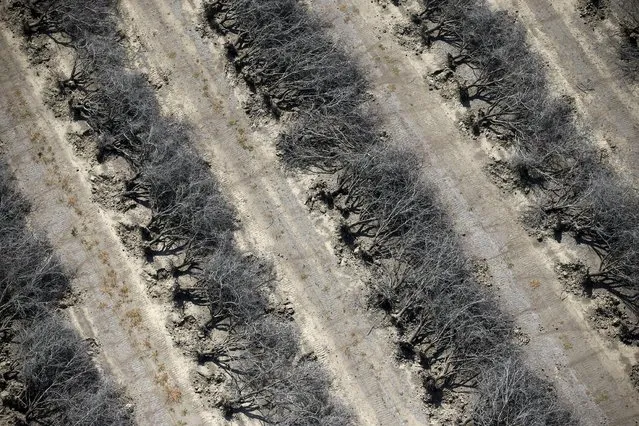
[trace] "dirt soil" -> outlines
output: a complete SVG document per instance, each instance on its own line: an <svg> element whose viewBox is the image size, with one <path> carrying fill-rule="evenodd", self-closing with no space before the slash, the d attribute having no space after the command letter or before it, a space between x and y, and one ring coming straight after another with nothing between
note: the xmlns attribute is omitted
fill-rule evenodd
<svg viewBox="0 0 639 426"><path fill-rule="evenodd" d="M16 38L3 26L0 30L0 137L1 154L9 163L17 178L18 187L32 203L34 208L30 218L33 227L48 236L64 266L74 277L72 284L78 301L66 311L83 338L94 339L97 344L97 360L100 367L124 387L125 392L135 406L136 422L141 425L190 425L221 424L219 414L206 409L192 390L189 372L192 367L173 346L165 327L161 308L148 298L140 262L128 256L116 233L116 219L93 202L87 164L75 157L65 136L69 123L57 120L42 101L43 74L28 64Z"/></svg>
<svg viewBox="0 0 639 426"><path fill-rule="evenodd" d="M590 22L579 15L578 0L490 0L492 6L516 13L527 29L531 43L547 62L550 76L555 83L559 94L566 94L576 99L578 108L586 125L592 129L596 138L601 145L612 150L612 161L633 178L636 183L639 179L639 90L639 85L632 85L622 78L616 46L618 31L610 21Z"/></svg>
<svg viewBox="0 0 639 426"><path fill-rule="evenodd" d="M519 329L531 339L524 348L529 363L538 373L549 378L556 384L561 396L571 403L586 424L637 424L639 417L639 398L629 379L630 367L638 361L638 350L619 343L594 329L588 322L589 302L565 293L554 271L555 263L576 260L576 248L567 243L560 245L547 240L540 242L528 235L518 221L524 201L523 196L502 192L484 172L490 161L500 156L499 150L483 138L472 139L463 135L458 128L458 123L463 114L463 108L444 102L438 92L430 90L426 75L441 66L435 55L425 52L419 54L399 46L393 28L402 13L392 5L376 6L367 0L320 0L310 2L310 7L333 25L335 34L358 58L366 69L371 71L372 83L390 134L396 138L396 142L418 146L424 154L425 172L440 188L442 199L454 217L458 232L464 236L464 244L471 256L486 260L494 289L504 308L516 318ZM619 121L618 126L632 126L632 121ZM600 80L592 80L593 88Z"/></svg>

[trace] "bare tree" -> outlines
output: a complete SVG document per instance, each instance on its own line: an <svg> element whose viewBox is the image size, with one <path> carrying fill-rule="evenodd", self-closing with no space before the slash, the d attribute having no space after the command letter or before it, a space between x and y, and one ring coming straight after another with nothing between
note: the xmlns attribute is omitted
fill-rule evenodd
<svg viewBox="0 0 639 426"><path fill-rule="evenodd" d="M501 360L497 360L492 367L483 371L478 390L480 395L473 407L472 416L475 424L483 426L501 425L506 426L524 425L539 426L552 426L577 425L577 421L565 407L550 384L533 375L517 357L508 357Z"/></svg>
<svg viewBox="0 0 639 426"><path fill-rule="evenodd" d="M621 40L618 49L622 68L626 76L635 81L639 79L639 3L635 0L611 0L611 9L616 20L621 30Z"/></svg>
<svg viewBox="0 0 639 426"><path fill-rule="evenodd" d="M351 109L364 94L365 82L359 71L343 52L323 33L320 22L311 17L295 0L272 0L267 2L255 0L216 0L208 3L205 7L209 21L216 29L236 34L237 38L232 47L235 54L233 60L236 67L251 86L260 88L278 108L288 110L297 107L307 110L318 108L330 111Z"/></svg>
<svg viewBox="0 0 639 426"><path fill-rule="evenodd" d="M151 209L152 217L143 234L147 243L148 254L184 254L184 259L178 269L183 273L227 239L236 226L235 221L235 213L221 193L218 183L213 178L206 164L201 160L190 146L185 130L179 125L157 124L149 133L141 154L139 172L129 185L129 190L126 195L146 205Z"/></svg>
<svg viewBox="0 0 639 426"><path fill-rule="evenodd" d="M122 392L115 386L109 382L103 380L103 384L94 389L79 389L73 396L64 415L64 419L62 424L74 426L82 426L105 425L121 426L134 424L132 419L131 412L123 403Z"/></svg>
<svg viewBox="0 0 639 426"><path fill-rule="evenodd" d="M0 162L0 254L0 324L2 331L7 332L15 319L26 319L36 315L43 310L53 305L69 291L69 281L48 244L28 230L25 219L29 211L29 206L25 199L14 190L12 179L5 163Z"/></svg>
<svg viewBox="0 0 639 426"><path fill-rule="evenodd" d="M59 43L72 45L77 42L82 44L85 38L95 35L109 35L113 28L113 10L115 6L115 2L111 0L97 0L90 3L80 0L23 0L14 2L14 7L18 7L25 13L23 28L26 35L39 34L47 35Z"/></svg>
<svg viewBox="0 0 639 426"><path fill-rule="evenodd" d="M341 425L352 424L352 414L339 403L330 397L327 386L328 378L318 363L312 357L301 355L298 345L298 332L293 323L288 320L272 315L264 315L234 328L231 333L218 332L217 339L214 334L198 352L200 359L213 362L224 369L228 376L224 388L225 395L220 402L228 417L238 412L270 423L281 424L324 425Z"/></svg>
<svg viewBox="0 0 639 426"><path fill-rule="evenodd" d="M422 0L423 8L421 12L413 17L413 20L421 26L420 30L422 38L425 44L429 46L435 41L455 41L459 39L459 29L463 27L463 23L466 18L466 14L470 8L474 7L477 2L476 0Z"/></svg>
<svg viewBox="0 0 639 426"><path fill-rule="evenodd" d="M220 247L200 265L200 271L195 275L196 279L194 285L186 288L180 288L179 291L195 303L206 305L209 309L211 319L206 329L220 329L231 332L236 326L247 324L264 315L267 309L265 298L267 287L273 279L273 273L271 267L256 257L244 255L228 245Z"/></svg>
<svg viewBox="0 0 639 426"><path fill-rule="evenodd" d="M119 42L117 36L111 33L104 35L94 35L88 34L86 38L76 43L74 52L72 66L68 73L62 73L56 76L59 91L62 95L67 96L73 94L79 98L74 101L77 106L85 95L96 90L95 82L99 78L98 73L112 71L114 66L122 66L124 58L126 57L123 47Z"/></svg>
<svg viewBox="0 0 639 426"><path fill-rule="evenodd" d="M639 3L635 0L611 0L611 9L625 32L632 34L639 35Z"/></svg>
<svg viewBox="0 0 639 426"><path fill-rule="evenodd" d="M349 215L341 230L346 238L366 238L366 246L359 247L371 256L390 257L395 247L402 244L401 240L412 227L419 226L420 221L428 221L428 215L441 213L434 205L429 193L433 189L426 189L421 178L420 163L412 153L384 146L379 146L352 155L344 169L340 174L335 194L344 194L337 200L338 208Z"/></svg>
<svg viewBox="0 0 639 426"><path fill-rule="evenodd" d="M483 126L489 127L493 130L500 130L512 136L522 137L531 115L537 114L546 95L546 83L540 58L530 52L526 41L524 29L513 21L512 17L505 11L494 12L481 3L470 8L457 23L457 37L449 42L456 50L455 54L449 54L448 67L454 70L460 65L464 65L464 80L460 85L460 97L466 105L471 101L482 101L474 125L476 130Z"/></svg>
<svg viewBox="0 0 639 426"><path fill-rule="evenodd" d="M575 234L579 240L588 243L599 256L601 261L597 269L588 271L585 285L596 288L604 288L619 297L634 313L639 315L639 198L633 186L613 175L602 175L592 182L587 196L580 199L576 209L579 213L574 215Z"/></svg>
<svg viewBox="0 0 639 426"><path fill-rule="evenodd" d="M33 325L26 330L21 337L19 357L22 365L21 377L25 385L24 393L21 399L25 407L25 414L27 422L58 424L88 424L101 419L112 425L130 424L131 422L116 392L103 382L100 375L88 354L86 345L58 319L46 314L36 320ZM91 404L81 406L85 416L79 415L78 403ZM96 397L104 398L96 401ZM93 417L87 418L87 413Z"/></svg>
<svg viewBox="0 0 639 426"><path fill-rule="evenodd" d="M306 114L302 114L286 128L277 141L278 152L282 160L289 166L304 170L315 170L325 173L333 173L344 167L348 162L350 157L365 150L378 141L379 137L371 123L375 113L368 109L360 107L355 107L348 111L340 111L336 113L328 113L316 111Z"/></svg>
<svg viewBox="0 0 639 426"><path fill-rule="evenodd" d="M77 118L85 119L99 135L99 161L109 154L122 156L132 162L137 162L142 146L140 135L151 132L150 125L157 122L156 118L159 114L159 108L153 92L145 78L140 74L127 72L118 67L108 66L104 69L98 70L97 87L87 93L83 93L70 99L71 110Z"/></svg>

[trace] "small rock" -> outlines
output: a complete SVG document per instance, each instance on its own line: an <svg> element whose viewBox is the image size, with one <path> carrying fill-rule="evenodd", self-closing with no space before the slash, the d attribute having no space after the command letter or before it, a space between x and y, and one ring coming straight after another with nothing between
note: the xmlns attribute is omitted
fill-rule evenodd
<svg viewBox="0 0 639 426"><path fill-rule="evenodd" d="M157 279L157 271L154 267L149 264L146 264L143 268L142 270L150 277L154 279Z"/></svg>
<svg viewBox="0 0 639 426"><path fill-rule="evenodd" d="M196 370L199 375L203 377L208 379L209 378L212 376L212 373L209 368L203 365L199 365Z"/></svg>
<svg viewBox="0 0 639 426"><path fill-rule="evenodd" d="M0 399L5 400L9 399L10 395L11 395L9 391L5 390L1 392L0 393Z"/></svg>
<svg viewBox="0 0 639 426"><path fill-rule="evenodd" d="M184 322L184 317L177 312L173 312L170 316L171 322L178 326L183 324Z"/></svg>
<svg viewBox="0 0 639 426"><path fill-rule="evenodd" d="M73 123L73 126L72 133L75 134L82 136L85 136L92 133L94 131L93 130L90 125L86 121L82 120L78 120Z"/></svg>

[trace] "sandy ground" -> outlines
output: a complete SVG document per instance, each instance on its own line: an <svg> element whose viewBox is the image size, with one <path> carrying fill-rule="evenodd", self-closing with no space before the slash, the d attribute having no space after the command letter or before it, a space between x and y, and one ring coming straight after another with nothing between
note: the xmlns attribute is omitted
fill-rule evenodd
<svg viewBox="0 0 639 426"><path fill-rule="evenodd" d="M75 157L65 135L68 123L57 120L44 105L40 95L42 80L27 63L12 35L4 27L0 29L0 136L3 158L7 159L17 178L19 188L33 204L32 223L35 228L46 233L66 269L74 274L73 287L79 299L68 311L71 320L84 338L94 338L99 346L98 364L122 386L136 407L136 419L139 425L191 425L220 424L219 414L210 412L204 408L193 391L188 373L190 366L173 346L164 325L164 317L160 310L147 296L139 262L128 257L114 230L114 220L91 200L91 188L87 166Z"/></svg>
<svg viewBox="0 0 639 426"><path fill-rule="evenodd" d="M484 168L493 152L490 144L461 135L456 125L461 112L454 105L443 102L438 92L429 90L424 78L429 69L438 67L429 55L418 56L399 47L389 25L397 22L398 10L391 6L383 9L366 0L320 0L311 2L311 7L334 26L335 33L371 73L372 82L388 127L399 143L415 144L423 150L426 173L440 188L442 198L454 217L469 254L480 259L486 259L494 282L493 286L505 309L514 315L520 328L531 339L524 349L531 366L555 382L561 395L574 406L586 424L636 424L639 417L638 395L628 380L629 366L637 362L637 351L618 344L593 330L584 317L587 304L564 293L553 269L555 261L570 259L574 254L549 242L540 243L526 234L517 219L522 199L501 192L487 177Z"/></svg>
<svg viewBox="0 0 639 426"><path fill-rule="evenodd" d="M616 30L606 21L588 24L580 17L576 6L577 0L490 0L495 7L516 12L528 30L530 41L547 62L549 67L549 76L556 82L558 92L575 98L582 117L600 142L612 149L614 162L634 178L636 183L639 179L639 107L639 85L631 85L620 76L614 38Z"/></svg>

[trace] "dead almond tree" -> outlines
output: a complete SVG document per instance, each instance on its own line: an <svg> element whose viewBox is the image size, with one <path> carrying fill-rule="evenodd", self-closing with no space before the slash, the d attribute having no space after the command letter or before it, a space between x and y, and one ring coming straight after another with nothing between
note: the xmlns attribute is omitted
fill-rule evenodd
<svg viewBox="0 0 639 426"><path fill-rule="evenodd" d="M269 420L276 410L285 409L275 397L278 388L285 386L288 380L296 380L291 364L298 350L296 329L289 323L272 316L263 316L234 329L233 333L224 342L227 346L218 345L217 352L214 359L209 358L219 365L223 365L228 374L227 387L227 394L222 407L228 416L238 413L256 415Z"/></svg>
<svg viewBox="0 0 639 426"><path fill-rule="evenodd" d="M233 333L236 327L247 324L264 315L267 309L265 291L274 278L271 266L253 256L248 256L239 252L228 244L220 247L200 264L198 272L193 275L196 279L192 286L179 288L180 298L186 298L198 304L207 306L211 317L210 321L205 327L207 331L215 329Z"/></svg>
<svg viewBox="0 0 639 426"><path fill-rule="evenodd" d="M502 132L507 136L520 139L525 137L528 123L534 115L540 113L547 94L542 64L538 57L528 51L523 30L513 24L505 12L486 22L492 23L487 27L478 27L486 33L478 32L474 34L477 46L471 54L473 60L468 63L471 79L460 86L460 95L466 93L467 102L475 100L481 101L474 125L475 129L485 126L496 132Z"/></svg>
<svg viewBox="0 0 639 426"><path fill-rule="evenodd" d="M518 41L521 37L519 29L512 25L512 20L506 12L493 12L486 8L474 6L468 9L456 22L454 33L455 37L446 41L455 51L448 56L447 65L450 69L455 70L457 66L464 64L469 65L475 63L483 64L483 66L488 66L498 49L504 46L519 45Z"/></svg>
<svg viewBox="0 0 639 426"><path fill-rule="evenodd" d="M353 418L352 413L331 396L325 384L330 380L320 363L313 359L298 354L290 367L292 373L289 379L284 378L283 384L273 389L273 400L278 401L286 401L277 412L273 418L277 424L290 426L299 425L311 425L344 426L353 424Z"/></svg>
<svg viewBox="0 0 639 426"><path fill-rule="evenodd" d="M123 402L122 391L106 380L104 384L94 389L80 389L74 394L63 417L61 424L77 426L109 425L118 426L134 425L131 410Z"/></svg>
<svg viewBox="0 0 639 426"><path fill-rule="evenodd" d="M639 35L639 2L636 0L611 0L611 7L623 30L632 33Z"/></svg>
<svg viewBox="0 0 639 426"><path fill-rule="evenodd" d="M77 420L77 404L81 401L85 403L93 402L94 406L83 406L84 410L92 411L95 416L92 421L101 417L114 422L106 424L131 424L128 415L122 408L120 399L116 397L114 391L105 392L108 387L102 379L88 354L86 345L58 319L48 314L35 320L33 325L26 330L20 338L20 347L18 357L22 365L22 369L20 375L25 387L21 400L24 405L26 421L49 424L64 424L73 417ZM99 401L89 396L97 394L110 398ZM110 412L101 414L105 410Z"/></svg>
<svg viewBox="0 0 639 426"><path fill-rule="evenodd" d="M22 0L13 2L13 7L19 9L23 12L23 28L25 35L30 36L36 34L41 34L51 37L55 42L65 45L72 45L77 42L82 43L86 37L94 35L107 35L113 30L113 9L116 3L111 0L98 0L88 3L81 0Z"/></svg>
<svg viewBox="0 0 639 426"><path fill-rule="evenodd" d="M311 357L302 355L298 343L298 330L290 320L263 312L256 316L258 305L255 312L250 312L246 318L236 317L236 323L231 329L214 331L198 350L199 362L212 362L224 370L227 376L219 403L227 417L239 413L270 423L296 425L352 425L352 413L331 397L328 391L329 379L318 363Z"/></svg>
<svg viewBox="0 0 639 426"><path fill-rule="evenodd" d="M562 402L551 385L530 372L516 356L495 360L494 365L481 372L482 377L478 391L479 396L473 406L472 411L473 424L484 426L500 425L507 426L523 425L540 426L552 426L575 425L579 424Z"/></svg>
<svg viewBox="0 0 639 426"><path fill-rule="evenodd" d="M621 29L621 40L618 48L623 70L626 76L635 81L639 78L639 2L636 0L613 0L611 3L611 9Z"/></svg>
<svg viewBox="0 0 639 426"><path fill-rule="evenodd" d="M235 34L237 38L231 49L235 66L252 88L259 86L261 91L268 95L269 102L284 110L299 108L306 110L321 108L333 111L350 109L365 92L365 82L357 68L324 34L319 23L293 0L272 0L267 2L252 0L221 0L208 3L206 9L209 20L216 29Z"/></svg>
<svg viewBox="0 0 639 426"><path fill-rule="evenodd" d="M420 215L427 215L432 209L432 204L420 185L421 181L420 167L416 157L407 152L388 147L374 147L361 153L354 154L338 178L338 185L333 194L343 194L337 202L340 210L347 214L348 218L341 227L342 237L349 241L360 240L361 248L368 256L381 257L388 257L394 241L402 238L406 230L421 220Z"/></svg>
<svg viewBox="0 0 639 426"><path fill-rule="evenodd" d="M156 121L159 112L159 108L153 92L145 78L140 74L127 72L116 67L109 66L99 71L98 82L99 87L75 99L71 99L70 103L71 109L76 118L86 120L93 129L97 131L99 138L99 147L98 160L102 161L108 155L114 155L121 156L132 162L136 161L142 145L139 135L150 131L149 126Z"/></svg>
<svg viewBox="0 0 639 426"><path fill-rule="evenodd" d="M574 231L579 241L585 242L594 249L600 259L599 267L588 269L585 284L589 292L594 288L603 288L617 296L635 315L639 315L639 240L639 198L633 186L616 176L608 174L599 177L593 181L587 197L583 197L575 207L579 214L575 214Z"/></svg>
<svg viewBox="0 0 639 426"><path fill-rule="evenodd" d="M527 115L522 138L515 147L513 167L518 173L523 185L541 187L549 193L549 205L560 205L566 198L574 198L584 187L592 174L598 174L602 168L600 152L594 148L589 136L576 126L574 114L574 106L569 98L546 98L536 114Z"/></svg>
<svg viewBox="0 0 639 426"><path fill-rule="evenodd" d="M459 81L460 100L467 107L473 101L481 101L471 123L475 134L483 127L487 127L494 131L510 137L522 137L529 116L538 113L546 94L546 85L542 63L528 48L524 29L514 21L511 15L504 11L493 12L483 2L474 2L460 11L457 2L438 1L436 6L428 1L426 7L448 12L454 19L448 23L447 31L450 35L442 39L455 49L448 54L447 67L463 76L463 80ZM426 22L431 22L437 15L425 8Z"/></svg>
<svg viewBox="0 0 639 426"><path fill-rule="evenodd" d="M300 115L296 120L289 124L279 137L277 142L278 154L286 165L303 170L312 170L324 173L334 173L342 169L352 156L366 150L377 142L379 138L372 124L373 112L361 107L355 107L349 111L335 113L316 111Z"/></svg>
<svg viewBox="0 0 639 426"><path fill-rule="evenodd" d="M69 96L75 95L80 97L96 90L96 79L98 79L98 73L112 71L114 66L122 66L123 61L126 56L122 45L119 41L116 34L112 33L104 35L97 35L89 34L84 39L77 41L74 45L72 68L66 72L61 72L55 76L57 84L61 94Z"/></svg>
<svg viewBox="0 0 639 426"><path fill-rule="evenodd" d="M522 85L521 79L534 79L539 76L543 76L540 61L528 52L525 36L525 32L521 26L515 24L511 16L505 11L493 12L485 8L473 8L467 15L458 41L451 43L456 49L456 54L450 59L455 67L463 63L470 68L472 78L465 86L467 91L472 94L471 99L479 99L491 103L491 91L496 90L501 85L508 84L509 80L517 80Z"/></svg>
<svg viewBox="0 0 639 426"><path fill-rule="evenodd" d="M478 373L488 361L508 348L511 329L510 320L500 313L490 296L479 290L479 286L468 271L463 257L450 235L433 228L431 233L423 236L427 240L419 258L413 255L407 258L398 253L396 262L405 262L401 268L399 263L390 268L388 262L383 262L379 278L373 284L379 300L384 303L394 322L401 330L403 350L411 356L418 355L421 363L428 370L430 398L434 398L436 393L461 387L472 387L476 382Z"/></svg>
<svg viewBox="0 0 639 426"><path fill-rule="evenodd" d="M434 41L442 41L451 42L459 39L460 28L463 28L467 13L475 7L478 2L477 0L422 0L423 9L420 13L413 16L413 21L421 26L420 31L422 39L426 46L430 47Z"/></svg>
<svg viewBox="0 0 639 426"><path fill-rule="evenodd" d="M197 155L188 144L184 144L186 137L177 125L175 128L158 126L166 132L159 131L154 137L151 144L147 144L138 173L129 186L129 190L125 195L149 206L152 216L150 222L143 231L148 256L170 254L183 256L181 264L176 266L174 273L178 275L186 273L200 260L229 238L229 233L236 228L235 213L221 193L218 182L213 179L207 166Z"/></svg>
<svg viewBox="0 0 639 426"><path fill-rule="evenodd" d="M26 219L30 206L14 188L11 176L4 162L0 162L0 254L0 322L1 332L10 334L15 319L23 320L35 316L40 312L52 306L69 291L69 282L50 246L27 228Z"/></svg>

